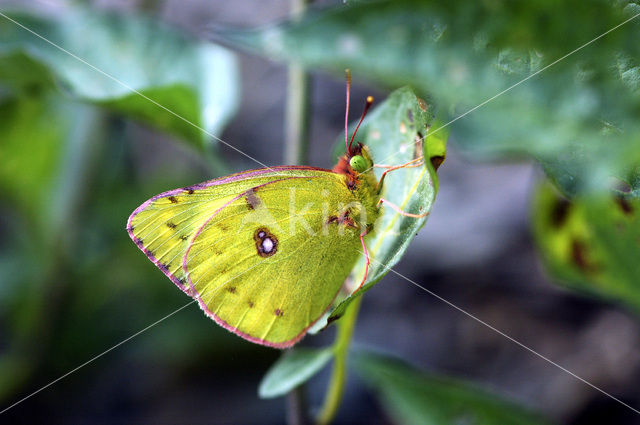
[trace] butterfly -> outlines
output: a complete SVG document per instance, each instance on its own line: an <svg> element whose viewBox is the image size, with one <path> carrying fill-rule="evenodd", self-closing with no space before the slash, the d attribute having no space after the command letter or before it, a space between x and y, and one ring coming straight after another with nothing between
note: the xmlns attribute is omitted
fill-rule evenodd
<svg viewBox="0 0 640 425"><path fill-rule="evenodd" d="M347 105L345 117L345 153L332 170L303 166L279 166L247 171L162 193L144 202L129 217L127 231L134 242L158 268L184 292L196 300L206 315L228 330L252 342L276 348L287 348L298 342L315 322L330 308L345 281L363 252L366 260L364 276L356 291L365 283L370 262L366 242L374 230L384 202L403 215L419 218L427 214L407 214L380 196L386 172L405 167L421 166L423 158L419 157L408 163L391 167L378 179L373 172L374 163L369 148L353 140L373 100L371 96L367 98L363 113L350 139L348 135L348 118L350 78L347 76Z"/></svg>

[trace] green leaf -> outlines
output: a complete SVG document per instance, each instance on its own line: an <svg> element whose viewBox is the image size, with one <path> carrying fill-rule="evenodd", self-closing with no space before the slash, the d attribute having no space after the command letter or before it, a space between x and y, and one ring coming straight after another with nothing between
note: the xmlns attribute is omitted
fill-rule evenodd
<svg viewBox="0 0 640 425"><path fill-rule="evenodd" d="M624 303L637 311L640 311L640 263L637 256L640 251L640 200L630 194L619 191L602 194L581 195L569 201L561 195L547 182L540 185L534 199L533 225L534 235L548 269L565 285L573 289Z"/></svg>
<svg viewBox="0 0 640 425"><path fill-rule="evenodd" d="M260 384L258 392L261 398L272 398L282 396L301 384L305 382L318 372L330 361L333 356L333 352L330 348L320 349L297 348L285 353L269 370L264 377Z"/></svg>
<svg viewBox="0 0 640 425"><path fill-rule="evenodd" d="M41 218L50 218L52 207L55 200L52 195L58 179L67 139L71 132L72 120L83 116L78 106L56 96L26 97L6 99L0 103L0 155L3 159L0 168L0 189L8 205L16 207L29 218L37 221Z"/></svg>
<svg viewBox="0 0 640 425"><path fill-rule="evenodd" d="M409 84L421 95L429 95L452 119L475 109L451 125L454 139L467 155L476 159L494 159L507 156L524 156L536 158L564 192L570 194L607 187L607 176L620 176L640 162L640 149L636 148L640 135L640 97L638 91L640 68L640 17L628 23L500 96L495 96L639 12L640 8L635 3L571 0L563 2L537 1L524 3L417 0L386 0L319 9L300 19L252 31L230 30L218 32L220 38L230 44L278 59L342 73L348 67L358 79L365 78L391 88Z"/></svg>
<svg viewBox="0 0 640 425"><path fill-rule="evenodd" d="M56 16L42 16L26 12L9 14L11 18L70 53L63 51L5 18L0 19L0 32L3 42L0 46L0 80L15 90L52 85L53 80L70 95L77 99L98 104L141 120L162 130L170 132L188 141L199 150L203 148L211 137L194 126L200 127L213 134L218 134L235 110L238 98L235 59L229 52L217 46L192 40L176 31L145 18L133 15L113 15L77 7L73 7ZM141 94L153 100L143 98Z"/></svg>
<svg viewBox="0 0 640 425"><path fill-rule="evenodd" d="M353 361L356 372L378 395L383 406L394 422L403 424L436 425L456 425L460 424L489 425L540 425L549 423L528 410L468 383L425 373L395 359L377 354L358 352Z"/></svg>
<svg viewBox="0 0 640 425"><path fill-rule="evenodd" d="M370 148L375 164L396 165L407 163L426 153L428 159L424 166L405 168L390 172L385 179L381 196L408 213L421 214L430 212L437 192L437 176L431 159L438 157L443 159L446 154L445 149L444 132L435 135L439 137L426 137L434 117L433 106L418 98L410 88L401 88L392 93L387 99L369 114L357 133L357 140ZM351 302L373 287L400 259L419 229L425 225L426 218L415 218L403 216L383 204L383 215L375 224L373 236L366 241L371 262L366 281L361 289L353 295L338 297L336 307L327 320L330 322L340 317ZM351 282L359 285L364 275L365 258L364 254L351 277ZM317 330L326 325L327 321L321 320L313 328ZM384 170L376 167L376 174L379 179ZM344 142L338 142L339 146L344 150Z"/></svg>

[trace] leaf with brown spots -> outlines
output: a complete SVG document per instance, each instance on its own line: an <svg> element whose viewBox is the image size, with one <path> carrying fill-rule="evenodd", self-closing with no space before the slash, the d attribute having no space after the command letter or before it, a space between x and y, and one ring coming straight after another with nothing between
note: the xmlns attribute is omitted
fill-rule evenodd
<svg viewBox="0 0 640 425"><path fill-rule="evenodd" d="M640 200L629 194L616 191L609 193L582 195L569 201L555 190L548 181L539 187L534 200L533 229L535 237L547 267L560 283L575 289L622 302L640 311L640 222L639 215L635 213L640 207Z"/></svg>

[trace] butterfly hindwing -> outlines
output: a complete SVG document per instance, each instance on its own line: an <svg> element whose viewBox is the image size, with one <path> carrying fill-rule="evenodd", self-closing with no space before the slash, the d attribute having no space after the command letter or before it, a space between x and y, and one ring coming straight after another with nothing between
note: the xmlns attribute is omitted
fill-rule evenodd
<svg viewBox="0 0 640 425"><path fill-rule="evenodd" d="M329 218L351 194L343 183L342 177L334 173L322 172L310 176L281 179L257 186L241 194L211 216L194 237L183 261L194 296L205 312L224 327L252 341L277 347L290 346L303 336L307 328L321 316L331 304L359 254L359 229L345 227Z"/></svg>

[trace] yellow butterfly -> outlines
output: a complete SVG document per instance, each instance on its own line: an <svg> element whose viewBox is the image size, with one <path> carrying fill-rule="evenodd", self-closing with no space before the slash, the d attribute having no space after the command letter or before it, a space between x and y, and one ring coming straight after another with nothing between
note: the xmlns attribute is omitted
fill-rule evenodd
<svg viewBox="0 0 640 425"><path fill-rule="evenodd" d="M387 172L398 168L422 165L422 156L400 166L390 167L378 181L373 171L373 161L367 147L352 141L374 98L368 97L363 114L350 140L347 136L349 89L348 78L345 129L346 153L332 170L303 166L281 166L247 171L159 194L146 201L130 215L127 227L129 235L150 260L183 291L198 301L205 313L223 327L252 342L278 348L286 348L298 342L312 325L329 309L340 289L363 251L366 258L364 277L358 288L365 282L369 263L366 242L381 214L381 189ZM387 201L385 202L405 216L423 217L427 214L406 214Z"/></svg>

